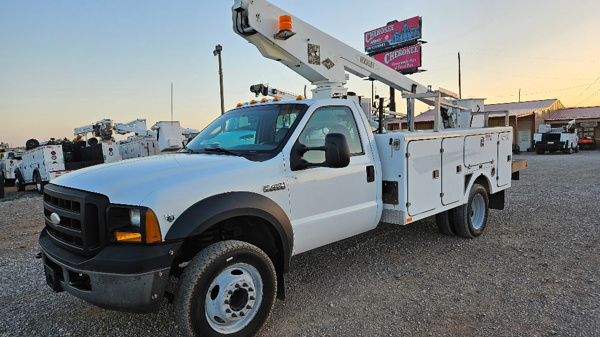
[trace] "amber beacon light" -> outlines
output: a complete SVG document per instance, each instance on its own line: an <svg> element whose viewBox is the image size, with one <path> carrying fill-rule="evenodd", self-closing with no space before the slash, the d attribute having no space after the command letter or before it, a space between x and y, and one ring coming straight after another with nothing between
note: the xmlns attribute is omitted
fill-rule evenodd
<svg viewBox="0 0 600 337"><path fill-rule="evenodd" d="M286 40L297 33L292 32L292 19L290 15L283 15L279 17L279 31L274 36L275 39L282 40Z"/></svg>

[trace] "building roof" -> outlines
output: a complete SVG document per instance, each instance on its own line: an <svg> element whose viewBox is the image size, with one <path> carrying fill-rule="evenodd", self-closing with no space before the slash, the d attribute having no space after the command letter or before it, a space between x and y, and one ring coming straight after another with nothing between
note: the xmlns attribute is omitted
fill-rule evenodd
<svg viewBox="0 0 600 337"><path fill-rule="evenodd" d="M536 111L550 108L558 99L548 99L544 100L508 103L488 104L485 105L485 111L489 112L500 111L509 111L509 116L515 116L519 117L531 114Z"/></svg>
<svg viewBox="0 0 600 337"><path fill-rule="evenodd" d="M557 99L548 99L544 100L508 103L490 104L484 104L484 111L489 112L501 112L508 111L511 117L515 116L520 117L526 116L532 114L537 111L549 108L559 100ZM430 109L415 117L415 122L431 122L434 118L434 110ZM406 123L406 118L401 121Z"/></svg>
<svg viewBox="0 0 600 337"><path fill-rule="evenodd" d="M600 119L600 105L595 107L584 107L561 109L557 110L550 113L550 117L546 119L547 122L556 121L569 121L575 119L578 121L585 120L596 119Z"/></svg>

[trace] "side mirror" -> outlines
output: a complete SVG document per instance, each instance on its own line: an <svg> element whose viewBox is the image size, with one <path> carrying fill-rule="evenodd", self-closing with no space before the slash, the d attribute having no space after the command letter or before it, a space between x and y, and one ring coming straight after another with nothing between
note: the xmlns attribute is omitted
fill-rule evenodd
<svg viewBox="0 0 600 337"><path fill-rule="evenodd" d="M290 160L291 164L291 170L293 171L306 169L312 167L319 167L342 168L348 166L350 162L350 154L349 145L345 136L340 133L326 134L324 147L308 147L298 142L293 146ZM301 157L308 151L325 151L325 161L322 163L310 163Z"/></svg>

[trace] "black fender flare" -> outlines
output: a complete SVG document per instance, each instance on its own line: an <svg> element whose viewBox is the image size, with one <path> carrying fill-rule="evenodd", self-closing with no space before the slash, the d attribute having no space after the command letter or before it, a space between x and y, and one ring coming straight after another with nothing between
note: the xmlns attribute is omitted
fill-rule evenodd
<svg viewBox="0 0 600 337"><path fill-rule="evenodd" d="M201 233L219 222L232 218L242 216L255 216L266 220L275 230L279 236L283 253L283 273L288 271L293 248L293 232L290 220L283 209L272 200L260 194L249 192L229 192L209 197L194 204L182 213L173 224L167 233L164 241L181 240Z"/></svg>

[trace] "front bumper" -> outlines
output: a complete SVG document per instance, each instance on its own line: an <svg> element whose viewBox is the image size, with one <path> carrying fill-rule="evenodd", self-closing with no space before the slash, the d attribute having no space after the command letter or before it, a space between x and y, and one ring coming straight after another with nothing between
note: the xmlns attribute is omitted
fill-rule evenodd
<svg viewBox="0 0 600 337"><path fill-rule="evenodd" d="M103 308L114 310L138 313L145 313L157 311L164 296L172 261L182 242L172 243L166 243L148 246L136 245L116 245L106 247L92 258L83 257L56 246L44 229L41 234L39 240L47 283L56 291L65 291L88 302Z"/></svg>

